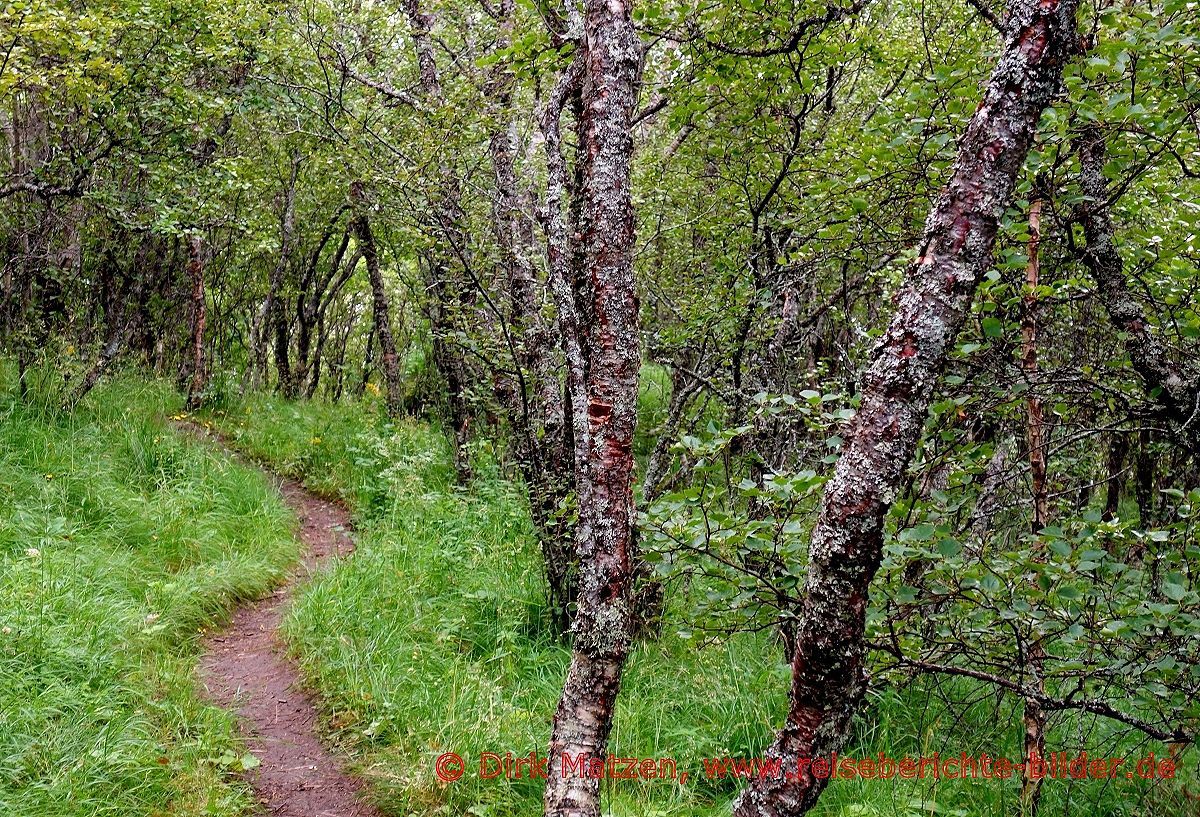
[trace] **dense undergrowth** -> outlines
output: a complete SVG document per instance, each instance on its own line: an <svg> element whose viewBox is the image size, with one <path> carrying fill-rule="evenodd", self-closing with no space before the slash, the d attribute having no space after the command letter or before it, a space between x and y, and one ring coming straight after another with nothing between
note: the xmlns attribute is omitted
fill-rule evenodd
<svg viewBox="0 0 1200 817"><path fill-rule="evenodd" d="M0 370L0 709L0 813L6 817L145 817L169 815L229 816L246 813L252 797L232 773L253 762L235 740L232 716L198 700L194 670L199 634L237 601L263 593L296 555L289 516L264 476L170 430L165 417L180 401L166 386L123 377L101 388L70 414L59 411L53 376L36 381L27 401L17 399L12 371Z"/></svg>
<svg viewBox="0 0 1200 817"><path fill-rule="evenodd" d="M478 778L480 753L544 754L549 722L569 656L546 629L537 552L521 495L493 449L475 449L477 479L468 491L454 488L446 439L431 427L413 422L388 425L371 405L290 404L274 397L254 396L209 416L241 449L325 493L348 501L357 513L358 552L302 591L285 628L308 679L321 693L327 727L351 751L384 811L393 815L466 814L491 817L540 813L541 781ZM738 786L733 781L705 779L702 758L759 755L784 711L788 674L770 634L742 634L702 649L680 635L677 618L669 613L662 639L637 646L624 679L612 740L613 756L675 759L679 771L691 774L688 783L605 781L606 812L613 815L725 815ZM848 754L899 757L934 753L1020 757L1019 714L1010 703L975 687L943 681L875 692ZM1017 780L866 780L833 782L813 814L851 817L914 817L918 815L1005 815L1017 813ZM1176 783L1047 781L1042 814L1149 815L1156 817L1188 813ZM1057 723L1050 740L1095 729L1093 742L1109 755L1139 757L1148 749L1133 739L1107 738L1103 725L1073 721ZM436 757L451 750L466 759L467 774L456 783L440 783L433 772ZM955 699L953 709L940 704L941 695Z"/></svg>

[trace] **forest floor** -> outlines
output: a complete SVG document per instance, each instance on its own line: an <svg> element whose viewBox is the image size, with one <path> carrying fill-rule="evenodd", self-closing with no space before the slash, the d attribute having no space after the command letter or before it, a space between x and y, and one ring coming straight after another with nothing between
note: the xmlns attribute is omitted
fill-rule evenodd
<svg viewBox="0 0 1200 817"><path fill-rule="evenodd" d="M524 495L501 448L483 442L473 447L474 481L456 487L449 442L436 426L413 420L387 422L376 399L353 404L293 403L262 393L232 399L193 418L222 435L223 446L169 426L182 401L169 385L124 375L102 385L73 412L62 412L52 371L25 400L0 377L0 813L6 817L241 817L262 814L355 817L378 814L519 817L539 813L543 786L537 778L487 778L475 769L485 753L541 753L571 652L548 626L537 544ZM772 633L743 633L713 641L687 633L690 597L713 589L695 584L675 591L661 636L636 645L624 678L611 744L614 757L675 758L691 779L605 782L606 813L616 817L726 817L739 781L704 775L704 758L759 756L785 708L788 673ZM961 679L930 684L878 685L846 751L859 757L1020 752L1019 712ZM1012 781L856 780L831 782L813 817L990 817L1015 813L1018 788ZM1197 813L1172 786L1122 780L1047 782L1044 813L1127 817L1180 817ZM467 760L467 774L454 783L436 779L436 758L450 751ZM1141 756L1146 746L1093 731L1112 756ZM1097 727L1088 721L1062 721L1052 733L1055 746ZM974 702L957 712L941 703L945 697Z"/></svg>
<svg viewBox="0 0 1200 817"><path fill-rule="evenodd" d="M297 537L302 547L299 566L267 597L239 606L227 627L208 636L199 664L200 677L214 702L238 713L243 734L259 765L245 772L259 800L272 817L375 817L378 812L357 798L363 781L350 775L316 736L317 712L294 663L287 656L278 632L297 585L354 550L354 541L348 533L351 515L343 505L314 495L297 482L268 472L276 481L285 504L295 513L299 524ZM184 431L208 440L232 454L229 444L217 434L193 422L179 422Z"/></svg>

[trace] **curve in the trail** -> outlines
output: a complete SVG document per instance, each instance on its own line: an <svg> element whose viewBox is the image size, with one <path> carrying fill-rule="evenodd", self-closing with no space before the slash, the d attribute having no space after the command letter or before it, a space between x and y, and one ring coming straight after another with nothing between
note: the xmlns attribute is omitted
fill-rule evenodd
<svg viewBox="0 0 1200 817"><path fill-rule="evenodd" d="M296 586L308 576L327 567L333 559L351 553L355 545L347 532L351 521L345 507L316 496L295 481L275 477L283 498L300 522L298 537L304 547L300 567L267 597L237 608L228 626L210 635L206 640L198 671L212 701L237 713L249 748L260 764L246 774L267 814L273 817L378 817L379 813L358 797L364 783L348 773L316 736L316 711L296 668L279 643L278 630ZM214 441L215 434L189 423L184 429ZM216 443L229 448L217 437Z"/></svg>

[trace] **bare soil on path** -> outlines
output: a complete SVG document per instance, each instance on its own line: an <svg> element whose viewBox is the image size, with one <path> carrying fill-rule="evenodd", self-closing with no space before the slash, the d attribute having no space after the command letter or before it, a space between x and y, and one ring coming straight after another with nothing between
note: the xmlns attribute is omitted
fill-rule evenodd
<svg viewBox="0 0 1200 817"><path fill-rule="evenodd" d="M274 817L379 817L379 812L359 798L364 783L348 773L316 736L317 714L311 697L304 688L298 670L279 641L278 631L295 588L309 576L328 567L333 560L352 552L355 544L349 535L350 515L343 506L314 495L297 482L272 474L283 498L299 519L298 538L303 546L300 564L268 597L238 607L227 626L206 638L198 672L212 702L237 713L249 748L260 764L246 775L267 815ZM225 439L195 423L179 423L184 430L233 452Z"/></svg>

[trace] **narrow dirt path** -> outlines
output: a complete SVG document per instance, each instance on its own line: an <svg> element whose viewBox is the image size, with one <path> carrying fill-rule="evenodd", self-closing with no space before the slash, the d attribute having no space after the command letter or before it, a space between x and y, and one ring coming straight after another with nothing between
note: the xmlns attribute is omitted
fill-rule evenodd
<svg viewBox="0 0 1200 817"><path fill-rule="evenodd" d="M267 597L238 608L228 626L208 637L199 665L199 673L214 703L237 712L248 746L261 764L247 776L267 814L273 817L378 817L379 812L358 799L363 782L348 774L316 737L316 711L311 698L304 689L297 669L278 640L278 630L296 586L313 573L325 569L333 559L353 552L354 542L348 534L350 515L342 506L314 495L297 482L273 475L283 498L301 523L298 536L304 547L299 567ZM190 422L179 424L187 432L234 452L220 436Z"/></svg>

